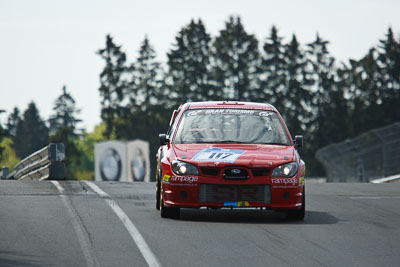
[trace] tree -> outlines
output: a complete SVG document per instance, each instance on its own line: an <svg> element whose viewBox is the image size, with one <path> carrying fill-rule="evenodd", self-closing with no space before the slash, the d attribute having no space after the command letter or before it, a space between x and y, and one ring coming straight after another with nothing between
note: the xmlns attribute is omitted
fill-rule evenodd
<svg viewBox="0 0 400 267"><path fill-rule="evenodd" d="M7 136L7 134L6 130L4 130L0 122L0 142L2 142L2 139ZM5 148L4 146L0 144L0 161L2 160L3 152ZM5 112L4 110L0 110L0 114Z"/></svg>
<svg viewBox="0 0 400 267"><path fill-rule="evenodd" d="M218 87L225 93L220 97L225 98L231 98L239 100L248 100L251 94L251 90L258 87L257 78L257 67L259 63L259 59L258 42L254 35L247 34L243 26L239 17L233 17L231 16L225 24L225 29L221 30L219 35L215 40L214 44L215 62L215 77Z"/></svg>
<svg viewBox="0 0 400 267"><path fill-rule="evenodd" d="M152 106L158 104L162 101L161 82L160 78L161 72L160 63L156 59L156 55L155 51L151 45L147 36L146 36L141 46L139 51L139 55L136 62L134 66L133 90L130 93L130 105L134 108L130 110L134 112L137 110L144 112L151 111Z"/></svg>
<svg viewBox="0 0 400 267"><path fill-rule="evenodd" d="M286 78L284 90L281 92L282 98L278 99L276 104L278 108L282 113L288 127L292 133L301 133L306 130L311 118L311 110L310 106L311 100L310 87L312 83L310 71L307 67L307 62L304 53L299 44L295 35L293 35L290 43L286 44L284 52L286 64Z"/></svg>
<svg viewBox="0 0 400 267"><path fill-rule="evenodd" d="M54 114L50 117L49 121L50 127L50 133L55 133L60 126L67 127L71 128L71 134L76 135L75 130L76 132L76 124L82 121L76 117L80 112L80 110L76 108L74 99L66 89L65 84L62 89L62 94L56 99L55 104L53 108Z"/></svg>
<svg viewBox="0 0 400 267"><path fill-rule="evenodd" d="M22 118L17 125L16 130L14 141L14 148L18 158L24 158L34 152L44 147L48 144L49 137L48 136L49 131L45 123L41 118L34 102L31 102L28 107L23 114Z"/></svg>
<svg viewBox="0 0 400 267"><path fill-rule="evenodd" d="M347 102L344 95L346 86L341 86L343 85L337 77L337 69L335 65L335 60L330 54L327 47L329 42L323 39L317 34L314 42L308 44L306 52L308 62L312 75L312 79L313 83L312 87L311 100L312 120L307 129L307 137L306 148L304 153L304 157L307 163L311 163L309 169L313 174L323 175L323 171L322 166L318 163L314 157L315 152L320 148L328 145L333 142L339 142L346 138L345 134L347 127Z"/></svg>
<svg viewBox="0 0 400 267"><path fill-rule="evenodd" d="M79 150L77 148L75 143L75 139L73 136L73 132L71 128L66 126L59 126L55 132L55 133L50 136L50 143L63 143L65 147L65 152L66 178L70 180L74 180L76 179L74 174L76 166L80 164L80 159L81 155Z"/></svg>
<svg viewBox="0 0 400 267"><path fill-rule="evenodd" d="M54 114L49 118L50 128L50 141L54 143L63 143L65 147L66 159L65 161L67 170L67 178L71 179L75 179L74 173L76 168L80 162L81 154L76 145L75 141L77 137L76 128L76 124L82 121L76 117L80 112L75 105L75 101L72 96L68 93L64 85L62 89L62 93L56 100L53 108Z"/></svg>
<svg viewBox="0 0 400 267"><path fill-rule="evenodd" d="M11 138L9 137L2 137L4 138L0 138L0 148L2 148L0 152L0 166L2 167L4 166L9 167L10 172L12 172L13 168L20 160L16 155L15 151L13 148L13 142Z"/></svg>
<svg viewBox="0 0 400 267"><path fill-rule="evenodd" d="M15 137L16 133L16 130L17 126L21 119L21 117L19 109L16 106L13 111L9 116L7 120L6 127L9 134L13 137Z"/></svg>
<svg viewBox="0 0 400 267"><path fill-rule="evenodd" d="M379 41L380 43L377 50L377 63L379 67L380 74L379 81L379 86L381 90L380 94L382 98L381 99L384 116L381 122L383 126L400 120L400 110L399 106L400 100L400 40L396 41L392 30L389 26L385 39Z"/></svg>
<svg viewBox="0 0 400 267"><path fill-rule="evenodd" d="M144 140L149 141L150 145L150 154L154 156L159 145L158 137L158 133L164 131L164 127L168 125L169 117L172 111L172 107L168 90L167 91L165 85L161 80L163 73L160 64L156 59L156 53L146 36L143 42L142 42L136 62L134 63L133 82L132 90L130 96L130 116L125 126L129 131L124 134L124 138L134 139L137 138ZM154 162L151 160L151 168L152 176L155 168Z"/></svg>
<svg viewBox="0 0 400 267"><path fill-rule="evenodd" d="M103 122L103 124L97 125L93 131L94 132L87 133L85 132L81 135L75 140L77 150L78 150L80 155L79 159L80 159L79 163L74 168L74 177L78 180L90 180L94 179L94 163L95 165L94 156L94 151L95 143L106 140L104 134L106 130L106 126Z"/></svg>
<svg viewBox="0 0 400 267"><path fill-rule="evenodd" d="M280 101L284 98L284 94L286 83L286 73L287 65L285 60L284 47L282 43L283 38L278 35L277 29L274 25L271 29L270 35L265 42L263 46L263 51L260 69L260 88L257 92L258 98L263 100L274 105L279 105Z"/></svg>
<svg viewBox="0 0 400 267"><path fill-rule="evenodd" d="M127 91L128 84L127 77L127 73L129 69L126 65L126 54L121 51L121 46L117 46L110 35L106 35L106 48L98 50L97 54L101 56L101 58L105 60L106 65L100 75L100 87L99 89L102 100L101 101L101 117L107 126L106 135L109 138L115 130L116 119L123 117L126 117L127 110L124 106L124 102Z"/></svg>
<svg viewBox="0 0 400 267"><path fill-rule="evenodd" d="M203 23L199 18L198 22L191 20L190 24L182 28L176 37L174 46L168 54L168 65L169 69L168 74L172 81L172 91L176 93L179 97L179 101L182 103L193 101L205 101L216 97L221 94L216 92L216 88L212 83L211 54L211 37L206 31Z"/></svg>

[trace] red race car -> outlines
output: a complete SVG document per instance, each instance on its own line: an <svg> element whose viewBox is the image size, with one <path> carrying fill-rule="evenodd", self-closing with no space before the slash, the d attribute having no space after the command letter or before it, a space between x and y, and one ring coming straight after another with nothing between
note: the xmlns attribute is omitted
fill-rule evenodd
<svg viewBox="0 0 400 267"><path fill-rule="evenodd" d="M182 104L173 114L167 134L160 134L160 147L156 156L157 163L156 178L156 207L160 210L162 218L179 218L181 208L252 208L262 208L285 211L289 219L302 220L305 214L305 163L300 159L297 149L303 146L303 136L296 136L294 142L280 114L272 105L259 103L222 101L220 102L198 102Z"/></svg>

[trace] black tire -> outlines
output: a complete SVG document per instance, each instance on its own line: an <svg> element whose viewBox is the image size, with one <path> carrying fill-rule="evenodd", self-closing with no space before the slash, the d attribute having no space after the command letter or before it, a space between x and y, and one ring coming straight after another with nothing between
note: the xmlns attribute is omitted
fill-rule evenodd
<svg viewBox="0 0 400 267"><path fill-rule="evenodd" d="M163 191L161 187L160 194L160 214L162 218L168 218L179 219L180 215L180 208L175 208L165 207L164 204L163 195Z"/></svg>
<svg viewBox="0 0 400 267"><path fill-rule="evenodd" d="M159 179L157 179L156 184L156 209L159 210L160 210L160 193L161 195L160 191L161 191L160 187L160 183Z"/></svg>
<svg viewBox="0 0 400 267"><path fill-rule="evenodd" d="M300 221L304 220L305 214L305 205L306 207L305 198L305 185L303 188L302 205L300 209L298 210L292 210L286 211L286 215L287 219L296 221Z"/></svg>

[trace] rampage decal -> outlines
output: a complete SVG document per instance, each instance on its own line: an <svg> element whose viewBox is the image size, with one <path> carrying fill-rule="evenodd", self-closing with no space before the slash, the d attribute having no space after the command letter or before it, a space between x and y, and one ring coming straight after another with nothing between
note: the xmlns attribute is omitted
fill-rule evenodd
<svg viewBox="0 0 400 267"><path fill-rule="evenodd" d="M273 178L271 180L273 185L274 184L285 184L283 185L290 184L297 184L297 179L295 178Z"/></svg>
<svg viewBox="0 0 400 267"><path fill-rule="evenodd" d="M198 181L198 177L196 176L172 176L171 178L171 182L189 183L191 184L192 183L196 183Z"/></svg>
<svg viewBox="0 0 400 267"><path fill-rule="evenodd" d="M217 148L213 147L215 148L207 148L202 150L195 155L191 160L198 161L218 162L235 163L238 158L244 153L246 152L245 150L225 149L221 148Z"/></svg>
<svg viewBox="0 0 400 267"><path fill-rule="evenodd" d="M199 179L197 176L171 176L170 180L170 184L174 186L197 186L197 183Z"/></svg>

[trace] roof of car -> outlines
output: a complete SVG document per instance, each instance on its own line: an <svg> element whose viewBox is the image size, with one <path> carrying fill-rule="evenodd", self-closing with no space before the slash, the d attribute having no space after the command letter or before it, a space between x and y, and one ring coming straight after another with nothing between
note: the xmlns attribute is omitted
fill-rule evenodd
<svg viewBox="0 0 400 267"><path fill-rule="evenodd" d="M248 102L230 101L208 101L204 102L192 102L186 103L187 109L191 109L210 108L231 108L250 109L254 109L271 110L276 111L275 107L269 104L265 103Z"/></svg>

